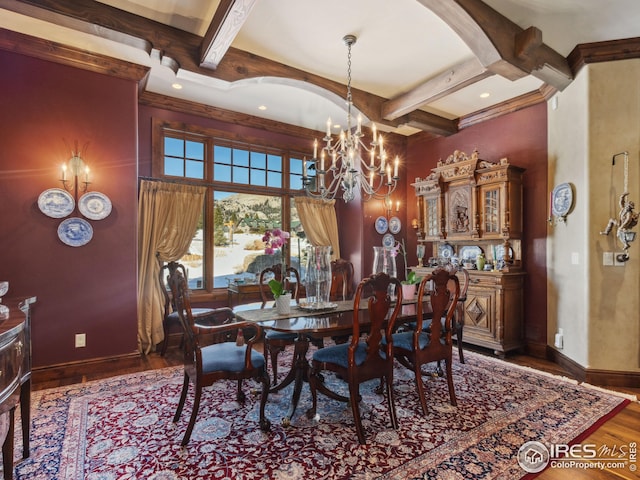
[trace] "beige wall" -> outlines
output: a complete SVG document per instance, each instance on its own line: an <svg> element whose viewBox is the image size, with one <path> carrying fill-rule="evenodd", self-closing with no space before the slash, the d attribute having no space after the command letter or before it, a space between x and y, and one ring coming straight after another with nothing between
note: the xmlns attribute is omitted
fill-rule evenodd
<svg viewBox="0 0 640 480"><path fill-rule="evenodd" d="M618 198L623 189L624 156L616 157L616 164L612 166L612 155L625 150L629 152L629 183L630 199L640 205L640 59L588 65L582 69L573 83L550 101L548 106L549 158L549 190L560 183L569 182L575 186L575 205L566 222L549 227L547 256L548 278L548 344L553 346L555 334L560 327L564 333L564 346L561 353L586 368L621 371L640 371L640 238L630 248L631 259L622 267L603 266L603 252L618 252L622 249L615 236L615 228L608 236L600 235L610 217L618 214Z"/></svg>

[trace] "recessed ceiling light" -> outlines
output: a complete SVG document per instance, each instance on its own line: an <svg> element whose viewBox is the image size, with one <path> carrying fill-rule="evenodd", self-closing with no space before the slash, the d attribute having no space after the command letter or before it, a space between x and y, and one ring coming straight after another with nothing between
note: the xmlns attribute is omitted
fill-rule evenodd
<svg viewBox="0 0 640 480"><path fill-rule="evenodd" d="M482 93L480 95L481 98L488 98L490 95L490 93L486 92Z"/></svg>
<svg viewBox="0 0 640 480"><path fill-rule="evenodd" d="M183 88L183 86L179 83L175 82L177 83L173 83L172 86L174 89L179 90Z"/></svg>
<svg viewBox="0 0 640 480"><path fill-rule="evenodd" d="M260 105L258 108L258 109L263 111L268 109L267 108L265 105Z"/></svg>

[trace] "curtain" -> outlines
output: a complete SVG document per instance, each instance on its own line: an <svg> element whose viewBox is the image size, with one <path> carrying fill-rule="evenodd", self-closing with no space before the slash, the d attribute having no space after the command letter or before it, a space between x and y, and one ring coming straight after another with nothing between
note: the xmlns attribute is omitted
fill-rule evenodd
<svg viewBox="0 0 640 480"><path fill-rule="evenodd" d="M340 252L337 219L335 208L335 200L328 201L306 197L295 197L296 208L305 233L308 239L313 246L325 246L330 245L332 248L332 260L340 258Z"/></svg>
<svg viewBox="0 0 640 480"><path fill-rule="evenodd" d="M195 233L203 208L203 204L206 188L197 186L174 184L156 181L142 180L140 186L138 212L138 250L139 254L138 277L138 348L143 354L148 354L164 339L163 326L163 295L158 277L160 268L160 262L165 262L179 260L188 250Z"/></svg>

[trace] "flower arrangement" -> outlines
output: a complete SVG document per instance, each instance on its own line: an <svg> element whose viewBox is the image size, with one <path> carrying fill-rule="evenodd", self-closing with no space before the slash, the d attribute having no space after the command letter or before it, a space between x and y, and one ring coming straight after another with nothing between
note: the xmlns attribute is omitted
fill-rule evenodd
<svg viewBox="0 0 640 480"><path fill-rule="evenodd" d="M290 237L290 233L274 227L274 229L265 231L262 241L265 243L265 254L272 255L279 251L281 254L281 272L283 281L279 281L275 279L270 280L268 284L273 295L277 298L289 292L284 289L284 276L286 275L285 252L286 244Z"/></svg>
<svg viewBox="0 0 640 480"><path fill-rule="evenodd" d="M416 285L420 282L420 278L416 276L414 271L409 272L407 260L407 255L406 246L403 238L401 242L397 241L394 246L390 247L392 257L396 257L398 254L402 254L404 262L405 280L401 281L402 284L409 285Z"/></svg>

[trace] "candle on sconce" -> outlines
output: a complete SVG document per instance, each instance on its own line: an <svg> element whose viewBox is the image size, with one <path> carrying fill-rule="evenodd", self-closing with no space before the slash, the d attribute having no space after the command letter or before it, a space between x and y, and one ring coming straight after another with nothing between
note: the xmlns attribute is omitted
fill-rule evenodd
<svg viewBox="0 0 640 480"><path fill-rule="evenodd" d="M318 143L316 138L314 141L314 149L313 158L317 158L317 151Z"/></svg>
<svg viewBox="0 0 640 480"><path fill-rule="evenodd" d="M369 178L369 185L373 190L374 175L374 171L370 171Z"/></svg>
<svg viewBox="0 0 640 480"><path fill-rule="evenodd" d="M325 154L324 149L321 153L321 161L320 170L324 172L325 170Z"/></svg>
<svg viewBox="0 0 640 480"><path fill-rule="evenodd" d="M391 167L388 163L386 167L387 173L387 178L388 184L390 184L392 183L391 178Z"/></svg>
<svg viewBox="0 0 640 480"><path fill-rule="evenodd" d="M400 200L396 201L396 212L399 212L400 208L400 201L398 201Z"/></svg>
<svg viewBox="0 0 640 480"><path fill-rule="evenodd" d="M371 155L370 163L370 167L374 168L375 154L375 149L372 148L370 153Z"/></svg>
<svg viewBox="0 0 640 480"><path fill-rule="evenodd" d="M303 178L306 178L307 176L307 162L305 157L303 160Z"/></svg>
<svg viewBox="0 0 640 480"><path fill-rule="evenodd" d="M398 177L399 158L398 156L397 156L395 157L394 168L394 177Z"/></svg>
<svg viewBox="0 0 640 480"><path fill-rule="evenodd" d="M327 125L326 136L329 137L331 136L331 118L328 118L327 123Z"/></svg>
<svg viewBox="0 0 640 480"><path fill-rule="evenodd" d="M362 115L360 113L357 118L357 128L356 132L357 134L361 134L362 119Z"/></svg>
<svg viewBox="0 0 640 480"><path fill-rule="evenodd" d="M67 164L63 164L62 167L62 180L65 181L66 181Z"/></svg>
<svg viewBox="0 0 640 480"><path fill-rule="evenodd" d="M85 182L88 183L89 183L89 175L90 171L89 167L85 167Z"/></svg>

